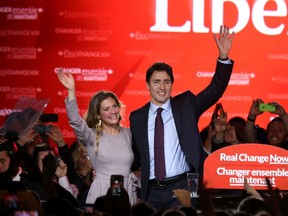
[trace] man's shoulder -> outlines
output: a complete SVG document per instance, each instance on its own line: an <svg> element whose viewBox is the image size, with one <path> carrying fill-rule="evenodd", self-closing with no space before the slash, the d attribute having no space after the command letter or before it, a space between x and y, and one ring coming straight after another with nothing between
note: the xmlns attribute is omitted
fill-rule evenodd
<svg viewBox="0 0 288 216"><path fill-rule="evenodd" d="M150 106L150 102L147 103L141 107L135 110L131 111L131 114L129 115L133 115L144 112L148 110Z"/></svg>
<svg viewBox="0 0 288 216"><path fill-rule="evenodd" d="M189 90L185 90L187 91L182 92L177 95L173 97L171 97L171 100L174 101L180 100L184 98L191 97L189 96L195 95Z"/></svg>

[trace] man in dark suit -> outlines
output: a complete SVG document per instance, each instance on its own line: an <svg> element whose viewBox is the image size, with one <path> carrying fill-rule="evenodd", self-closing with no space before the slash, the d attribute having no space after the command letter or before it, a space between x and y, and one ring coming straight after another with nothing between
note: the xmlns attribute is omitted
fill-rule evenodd
<svg viewBox="0 0 288 216"><path fill-rule="evenodd" d="M196 95L189 91L184 92L172 98L171 93L174 80L172 68L167 64L163 62L154 63L146 72L146 84L147 88L150 92L151 101L142 107L132 112L130 116L130 126L132 134L133 150L135 155L133 167L134 170L141 170L141 198L149 204L158 210L163 210L179 204L177 200L173 195L173 190L182 188L187 190L187 181L186 176L187 172L191 172L202 173L205 156L197 124L200 117L205 111L218 101L223 94L228 85L233 66L233 61L227 58L234 38L234 32L230 35L228 26L220 26L219 37L214 34L214 38L218 48L219 52L215 73L210 84L206 88ZM165 174L163 179L156 176L155 158L158 153L154 153L154 144L157 140L154 140L155 122L157 110L160 106L162 109L161 115L164 126L164 160L164 167L161 172Z"/></svg>

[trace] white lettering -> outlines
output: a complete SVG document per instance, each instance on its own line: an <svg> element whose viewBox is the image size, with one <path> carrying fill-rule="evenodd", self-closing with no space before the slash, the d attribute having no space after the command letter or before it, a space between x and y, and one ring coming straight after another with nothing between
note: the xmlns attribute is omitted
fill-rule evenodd
<svg viewBox="0 0 288 216"><path fill-rule="evenodd" d="M277 27L273 28L269 28L266 24L264 19L265 15L267 17L286 17L287 15L287 8L284 0L276 0L272 1L275 2L278 8L274 11L265 11L264 8L266 4L270 0L263 0L261 1L255 1L254 6L252 10L252 21L256 29L260 32L267 35L276 35L281 34L284 28L284 24L281 24Z"/></svg>
<svg viewBox="0 0 288 216"><path fill-rule="evenodd" d="M189 32L191 29L191 21L188 21L188 20L181 26L169 26L168 21L168 0L156 0L156 14L155 21L156 21L154 25L150 27L150 31L167 32Z"/></svg>
<svg viewBox="0 0 288 216"><path fill-rule="evenodd" d="M279 156L275 154L274 155L270 155L270 164L288 164L288 157L280 156Z"/></svg>
<svg viewBox="0 0 288 216"><path fill-rule="evenodd" d="M209 32L209 28L205 27L204 24L204 19L205 11L204 13L205 5L205 1L201 0L194 0L193 3L193 32L196 32L205 33ZM218 27L219 29L219 26Z"/></svg>
<svg viewBox="0 0 288 216"><path fill-rule="evenodd" d="M231 169L227 169L224 167L220 167L216 169L218 170L216 171L218 175L223 175L236 176L238 177L247 176L249 175L251 170L243 170Z"/></svg>
<svg viewBox="0 0 288 216"><path fill-rule="evenodd" d="M247 24L249 20L250 14L250 9L248 4L246 0L212 0L212 14L211 18L213 22L212 23L212 32L218 32L219 30L219 26L223 24L224 8L224 4L225 2L229 2L233 3L236 7L238 11L238 21L235 26L231 29L231 31L238 32L242 30Z"/></svg>
<svg viewBox="0 0 288 216"><path fill-rule="evenodd" d="M7 13L12 12L12 8L10 7L0 7L0 13Z"/></svg>
<svg viewBox="0 0 288 216"><path fill-rule="evenodd" d="M220 153L220 161L237 161L238 153L237 153L234 155L227 155L224 153Z"/></svg>
<svg viewBox="0 0 288 216"><path fill-rule="evenodd" d="M240 154L239 156L239 160L245 162L259 162L261 164L265 162L268 162L269 161L269 157L267 156L256 156L244 154Z"/></svg>
<svg viewBox="0 0 288 216"><path fill-rule="evenodd" d="M231 32L234 31L235 33L239 32L245 28L249 21L251 13L251 20L256 30L263 34L270 35L278 35L283 33L285 26L283 23L279 23L277 27L268 27L265 21L265 18L270 17L287 17L287 8L285 0L274 0L273 3L277 5L275 10L265 10L266 4L273 4L268 0L263 0L253 1L253 5L250 7L247 0L211 0L211 24L212 22L211 31L216 34L219 30L219 26L223 24L224 14L225 16L224 5L226 3L232 3L236 8L238 12L238 17L236 22L234 26L230 28ZM168 14L169 8L168 4L168 0L156 0L155 15L155 24L150 27L150 31L155 32L190 32L205 33L209 32L209 28L205 26L204 21L205 13L208 13L205 10L205 0L193 0L193 9L191 17L184 20L182 25L177 26L173 26L169 25L168 21L169 19ZM192 18L193 24L190 23Z"/></svg>
<svg viewBox="0 0 288 216"><path fill-rule="evenodd" d="M82 33L82 29L80 28L56 28L55 31L56 34L80 34Z"/></svg>

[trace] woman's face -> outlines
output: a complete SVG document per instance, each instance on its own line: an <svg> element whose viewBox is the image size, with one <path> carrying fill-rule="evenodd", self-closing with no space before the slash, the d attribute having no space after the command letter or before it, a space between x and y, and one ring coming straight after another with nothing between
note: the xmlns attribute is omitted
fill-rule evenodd
<svg viewBox="0 0 288 216"><path fill-rule="evenodd" d="M86 151L85 147L81 146L80 148L79 146L78 152L79 156L78 161L78 163L82 164L86 164L90 159L88 155L87 150Z"/></svg>
<svg viewBox="0 0 288 216"><path fill-rule="evenodd" d="M120 109L116 102L113 98L109 97L101 102L100 109L100 118L102 122L102 124L107 125L114 126L112 125L117 125L119 124L120 114Z"/></svg>

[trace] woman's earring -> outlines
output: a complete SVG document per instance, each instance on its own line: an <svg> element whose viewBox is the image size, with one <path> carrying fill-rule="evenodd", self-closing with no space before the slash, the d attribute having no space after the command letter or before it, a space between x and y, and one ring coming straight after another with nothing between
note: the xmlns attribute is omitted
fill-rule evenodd
<svg viewBox="0 0 288 216"><path fill-rule="evenodd" d="M100 118L98 123L100 127L102 123Z"/></svg>

